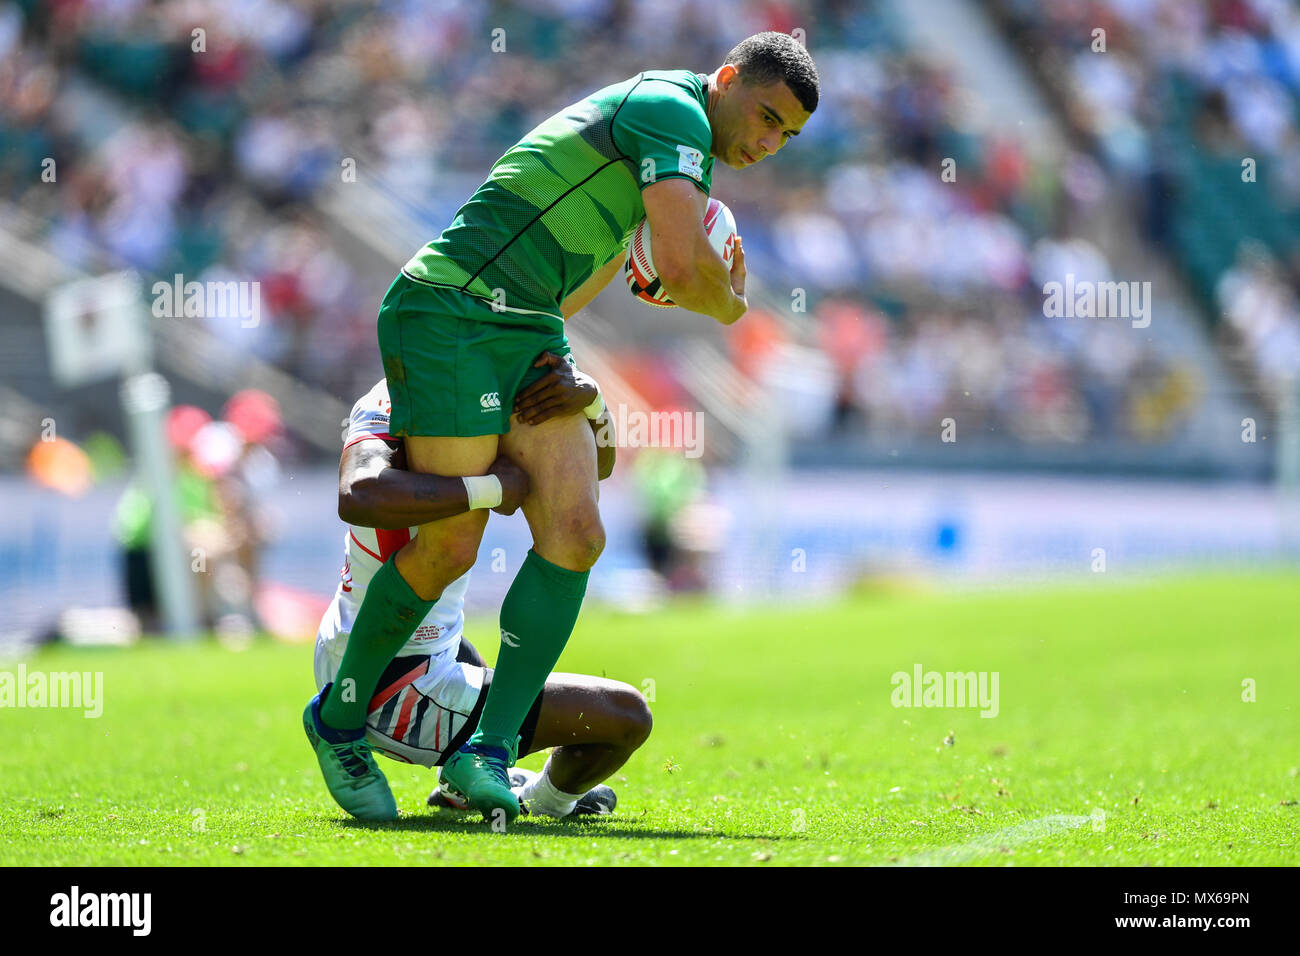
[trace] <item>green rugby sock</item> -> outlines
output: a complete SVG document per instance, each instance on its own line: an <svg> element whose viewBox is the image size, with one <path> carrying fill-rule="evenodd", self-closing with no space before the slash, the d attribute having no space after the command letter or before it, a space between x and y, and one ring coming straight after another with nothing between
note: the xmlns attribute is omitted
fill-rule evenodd
<svg viewBox="0 0 1300 956"><path fill-rule="evenodd" d="M574 572L549 562L530 549L502 605L500 620L503 637L495 669L478 728L470 742L499 745L504 741L512 745L529 710L559 658L574 627L585 593L589 572Z"/></svg>
<svg viewBox="0 0 1300 956"><path fill-rule="evenodd" d="M321 720L330 727L345 730L362 728L365 724L369 702L385 669L409 639L437 601L422 601L397 570L394 555L382 565L371 580L349 636L345 652L331 689L320 709Z"/></svg>

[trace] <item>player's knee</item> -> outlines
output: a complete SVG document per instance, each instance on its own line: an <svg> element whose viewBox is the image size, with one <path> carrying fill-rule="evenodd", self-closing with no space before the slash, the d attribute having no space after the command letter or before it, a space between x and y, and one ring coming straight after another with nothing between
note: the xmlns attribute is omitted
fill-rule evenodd
<svg viewBox="0 0 1300 956"><path fill-rule="evenodd" d="M597 515L593 521L583 525L575 535L575 546L580 549L581 561L585 565L584 570L589 569L593 566L603 552L606 542L606 537L602 522Z"/></svg>
<svg viewBox="0 0 1300 956"><path fill-rule="evenodd" d="M453 580L459 578L470 571L476 562L478 553L478 542L456 542L446 553L444 559L448 574Z"/></svg>
<svg viewBox="0 0 1300 956"><path fill-rule="evenodd" d="M471 569L477 560L480 539L474 536L456 536L441 541L434 545L431 539L428 547L418 548L418 560L432 575L442 580L444 584L461 577ZM425 535L417 535L413 540L418 546Z"/></svg>
<svg viewBox="0 0 1300 956"><path fill-rule="evenodd" d="M652 730L653 720L649 706L644 696L630 685L626 685L613 695L617 719L615 723L619 738L615 743L630 750L638 749L648 738Z"/></svg>
<svg viewBox="0 0 1300 956"><path fill-rule="evenodd" d="M594 565L603 551L606 541L605 531L598 512L594 510L575 512L565 516L556 527L548 550L555 555L554 562L575 571L587 571Z"/></svg>

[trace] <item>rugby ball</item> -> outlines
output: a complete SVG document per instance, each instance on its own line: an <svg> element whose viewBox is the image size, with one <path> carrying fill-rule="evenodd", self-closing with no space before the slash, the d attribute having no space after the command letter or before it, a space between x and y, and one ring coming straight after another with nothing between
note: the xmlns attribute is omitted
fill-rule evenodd
<svg viewBox="0 0 1300 956"><path fill-rule="evenodd" d="M647 218L638 224L629 244L624 276L629 289L635 297L651 306L668 308L676 306L662 286L653 263L651 237ZM703 223L711 245L730 270L732 262L737 231L734 217L726 205L719 200L710 198L705 213Z"/></svg>

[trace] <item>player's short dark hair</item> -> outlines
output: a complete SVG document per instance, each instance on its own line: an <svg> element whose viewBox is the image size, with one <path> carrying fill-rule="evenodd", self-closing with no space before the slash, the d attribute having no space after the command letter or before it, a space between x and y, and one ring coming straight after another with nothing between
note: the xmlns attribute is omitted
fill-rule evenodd
<svg viewBox="0 0 1300 956"><path fill-rule="evenodd" d="M723 63L736 65L743 81L751 85L766 86L779 80L785 82L807 112L815 111L819 98L819 79L813 60L803 45L786 33L767 31L750 36L742 41L728 53Z"/></svg>

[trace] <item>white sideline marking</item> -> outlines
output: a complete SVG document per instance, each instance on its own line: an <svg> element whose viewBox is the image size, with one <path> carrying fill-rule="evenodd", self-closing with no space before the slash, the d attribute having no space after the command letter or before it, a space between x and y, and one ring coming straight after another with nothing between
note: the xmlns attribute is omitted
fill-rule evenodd
<svg viewBox="0 0 1300 956"><path fill-rule="evenodd" d="M995 852L1002 848L1036 840L1055 833L1076 828L1089 822L1090 816L1051 815L983 835L965 844L940 848L904 858L895 863L881 864L887 866L942 866L965 862Z"/></svg>

